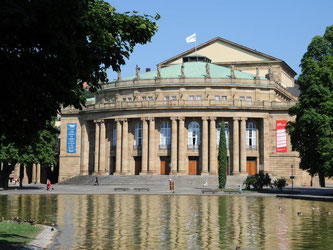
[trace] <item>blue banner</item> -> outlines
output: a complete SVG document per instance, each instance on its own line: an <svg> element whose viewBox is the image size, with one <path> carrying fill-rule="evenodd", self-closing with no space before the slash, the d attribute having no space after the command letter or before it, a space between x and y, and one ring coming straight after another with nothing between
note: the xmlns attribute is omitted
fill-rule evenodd
<svg viewBox="0 0 333 250"><path fill-rule="evenodd" d="M76 132L77 124L75 123L68 123L67 126L67 153L76 153Z"/></svg>

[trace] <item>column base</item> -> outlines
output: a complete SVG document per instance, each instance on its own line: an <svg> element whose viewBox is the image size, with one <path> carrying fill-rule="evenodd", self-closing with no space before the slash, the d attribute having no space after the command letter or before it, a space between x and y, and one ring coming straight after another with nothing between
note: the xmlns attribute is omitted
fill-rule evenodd
<svg viewBox="0 0 333 250"><path fill-rule="evenodd" d="M148 175L148 174L147 170L144 170L140 172L139 175Z"/></svg>
<svg viewBox="0 0 333 250"><path fill-rule="evenodd" d="M202 176L208 176L209 174L209 173L205 171L204 173L202 170L201 175Z"/></svg>
<svg viewBox="0 0 333 250"><path fill-rule="evenodd" d="M177 173L177 175L187 175L187 174L186 170L179 170Z"/></svg>
<svg viewBox="0 0 333 250"><path fill-rule="evenodd" d="M219 174L216 172L211 171L210 173L209 171L209 175L212 176L217 176Z"/></svg>
<svg viewBox="0 0 333 250"><path fill-rule="evenodd" d="M98 170L98 175L105 175L105 171L100 170L99 172Z"/></svg>
<svg viewBox="0 0 333 250"><path fill-rule="evenodd" d="M116 176L118 176L122 174L118 171L117 171L112 174Z"/></svg>
<svg viewBox="0 0 333 250"><path fill-rule="evenodd" d="M89 174L87 170L84 170L83 172L82 170L80 174L83 175L88 175Z"/></svg>

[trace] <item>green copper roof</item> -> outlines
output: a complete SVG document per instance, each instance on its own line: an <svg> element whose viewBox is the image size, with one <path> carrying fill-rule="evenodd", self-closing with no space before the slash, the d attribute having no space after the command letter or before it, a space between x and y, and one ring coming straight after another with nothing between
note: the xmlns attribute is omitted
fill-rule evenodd
<svg viewBox="0 0 333 250"><path fill-rule="evenodd" d="M185 62L184 65L184 73L186 78L206 78L206 62ZM230 68L209 63L210 68L210 72L211 78L231 78ZM161 69L161 78L181 78L181 64L177 64L175 65L169 66ZM151 72L140 73L140 80L149 80L156 79L157 75L157 71L149 71ZM236 70L235 71L235 77L241 79L254 79L255 75ZM135 76L128 77L122 78L122 81L127 81L134 80ZM262 79L267 79L263 77L259 77Z"/></svg>

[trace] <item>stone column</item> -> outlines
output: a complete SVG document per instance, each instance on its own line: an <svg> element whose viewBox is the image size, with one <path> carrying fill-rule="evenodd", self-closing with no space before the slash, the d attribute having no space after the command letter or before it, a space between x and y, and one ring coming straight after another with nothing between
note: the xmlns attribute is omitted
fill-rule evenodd
<svg viewBox="0 0 333 250"><path fill-rule="evenodd" d="M148 127L147 118L142 118L143 127L142 140L143 140L142 143L142 172L139 174L146 174L148 171Z"/></svg>
<svg viewBox="0 0 333 250"><path fill-rule="evenodd" d="M127 119L123 119L123 127L122 148L122 170L121 172L125 174L129 173L128 172L128 137L128 123Z"/></svg>
<svg viewBox="0 0 333 250"><path fill-rule="evenodd" d="M178 172L182 174L184 174L186 173L185 162L185 144L184 140L185 134L184 136L185 126L185 119L184 117L180 117L179 120L179 147L178 151L179 153L178 162L179 166L178 167Z"/></svg>
<svg viewBox="0 0 333 250"><path fill-rule="evenodd" d="M88 130L87 121L83 121L81 127L81 153L82 151L81 160L81 175L88 175L89 163L89 149Z"/></svg>
<svg viewBox="0 0 333 250"><path fill-rule="evenodd" d="M36 182L39 183L40 183L40 164L36 164Z"/></svg>
<svg viewBox="0 0 333 250"><path fill-rule="evenodd" d="M246 174L246 160L247 162L246 155L246 122L247 118L241 118L241 127L240 132L241 130L240 141L241 144L240 149L240 170L241 174Z"/></svg>
<svg viewBox="0 0 333 250"><path fill-rule="evenodd" d="M101 120L100 125L100 154L99 165L98 174L104 174L105 172L105 160L106 162L105 155L105 151L106 143L105 145L106 138L105 121L103 120Z"/></svg>
<svg viewBox="0 0 333 250"><path fill-rule="evenodd" d="M121 170L121 158L122 152L121 154L122 144L122 126L121 121L120 119L116 119L117 127L117 133L116 150L116 167L114 173L116 174L120 174Z"/></svg>
<svg viewBox="0 0 333 250"><path fill-rule="evenodd" d="M155 149L156 145L155 136L155 118L149 118L149 172L156 172L156 160Z"/></svg>
<svg viewBox="0 0 333 250"><path fill-rule="evenodd" d="M94 174L98 174L99 164L99 156L100 140L100 125L99 121L95 121L95 159L94 170Z"/></svg>
<svg viewBox="0 0 333 250"><path fill-rule="evenodd" d="M269 116L268 118L264 118L262 119L263 125L263 130L261 138L261 140L263 143L262 147L263 153L262 151L263 157L262 155L263 163L262 161L263 166L262 167L265 172L269 171L270 167L269 161L269 157L270 139L270 135Z"/></svg>
<svg viewBox="0 0 333 250"><path fill-rule="evenodd" d="M233 174L235 175L239 174L239 118L233 118Z"/></svg>
<svg viewBox="0 0 333 250"><path fill-rule="evenodd" d="M32 164L32 183L36 184L36 168L37 168L36 164Z"/></svg>
<svg viewBox="0 0 333 250"><path fill-rule="evenodd" d="M217 173L217 158L216 154L217 146L217 138L216 121L215 123L216 118L215 117L211 117L210 120L210 141L209 150L210 154L209 164L210 171L208 172L212 175L216 175Z"/></svg>
<svg viewBox="0 0 333 250"><path fill-rule="evenodd" d="M171 155L172 171L173 175L175 173L177 173L177 166L178 168L177 159L177 142L178 144L177 135L177 121L175 117L171 117L172 124L171 143Z"/></svg>
<svg viewBox="0 0 333 250"><path fill-rule="evenodd" d="M207 117L203 117L202 120L202 145L201 149L202 155L202 168L201 175L208 175L208 124Z"/></svg>

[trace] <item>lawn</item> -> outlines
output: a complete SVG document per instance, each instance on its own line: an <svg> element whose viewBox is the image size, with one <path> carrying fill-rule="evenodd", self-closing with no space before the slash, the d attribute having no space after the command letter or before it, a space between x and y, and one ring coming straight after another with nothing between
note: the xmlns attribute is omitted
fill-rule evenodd
<svg viewBox="0 0 333 250"><path fill-rule="evenodd" d="M20 224L16 222L8 221L2 221L4 222L0 222L0 249L19 249L26 245L30 242L42 231L42 227L37 225L31 225L28 223L24 223Z"/></svg>

